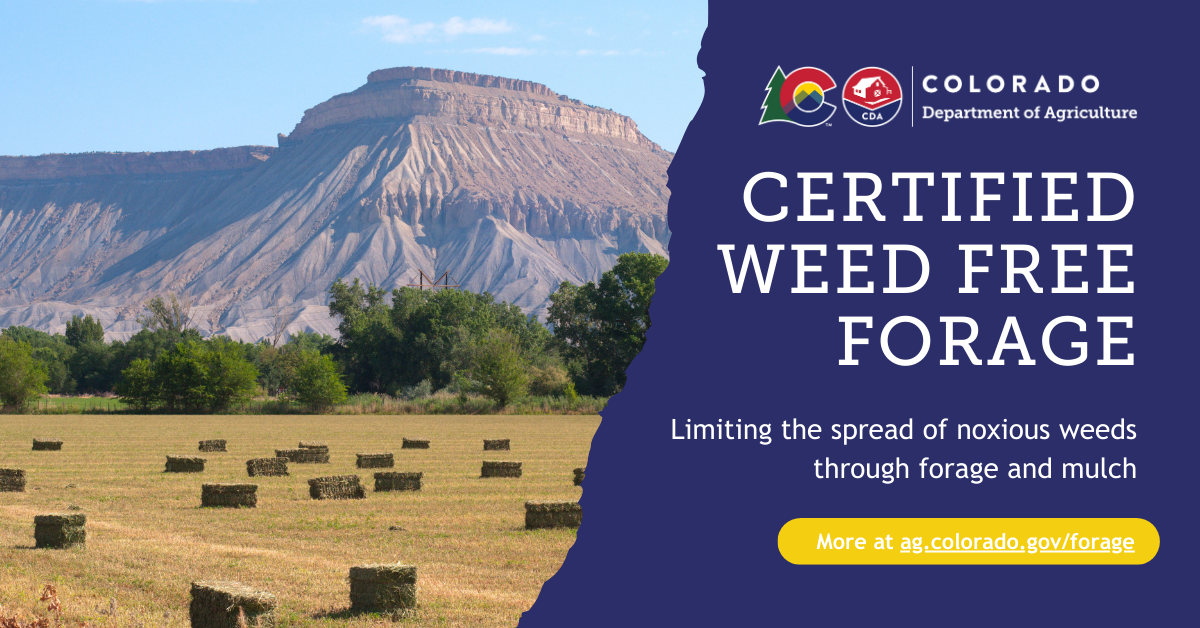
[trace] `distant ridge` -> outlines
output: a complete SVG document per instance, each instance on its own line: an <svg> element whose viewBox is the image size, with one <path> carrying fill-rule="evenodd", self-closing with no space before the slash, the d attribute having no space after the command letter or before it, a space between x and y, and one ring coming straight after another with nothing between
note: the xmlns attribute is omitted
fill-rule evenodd
<svg viewBox="0 0 1200 628"><path fill-rule="evenodd" d="M275 148L266 146L242 146L237 147L195 151L148 152L102 152L75 154L49 154L37 156L0 156L0 180L65 178L104 175L159 174L252 168L270 157Z"/></svg>

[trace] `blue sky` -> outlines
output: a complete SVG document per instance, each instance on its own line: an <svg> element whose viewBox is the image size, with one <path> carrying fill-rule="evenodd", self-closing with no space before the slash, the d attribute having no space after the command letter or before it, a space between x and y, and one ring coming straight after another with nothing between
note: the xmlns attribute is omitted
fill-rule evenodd
<svg viewBox="0 0 1200 628"><path fill-rule="evenodd" d="M29 155L56 152L181 150L252 144L274 145L276 132L289 133L307 108L362 85L371 70L407 65L440 67L538 81L558 92L631 116L649 138L674 151L704 92L695 60L708 16L704 0L612 1L597 3L540 2L372 1L319 2L303 0L8 0L0 16L0 155Z"/></svg>

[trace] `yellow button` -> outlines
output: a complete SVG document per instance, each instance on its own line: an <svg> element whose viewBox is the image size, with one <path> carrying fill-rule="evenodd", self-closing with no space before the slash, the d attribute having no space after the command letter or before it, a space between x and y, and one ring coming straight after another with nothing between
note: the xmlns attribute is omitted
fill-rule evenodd
<svg viewBox="0 0 1200 628"><path fill-rule="evenodd" d="M779 530L778 545L781 555L791 563L805 565L966 564L1146 564L1157 554L1160 541L1157 529L1147 520L1135 518L804 518L790 520Z"/></svg>

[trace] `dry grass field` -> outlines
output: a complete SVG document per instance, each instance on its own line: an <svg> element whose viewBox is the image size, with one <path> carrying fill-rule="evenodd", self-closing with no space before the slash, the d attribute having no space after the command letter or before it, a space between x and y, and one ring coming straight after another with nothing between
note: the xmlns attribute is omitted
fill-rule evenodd
<svg viewBox="0 0 1200 628"><path fill-rule="evenodd" d="M525 500L577 500L581 490L572 484L572 468L584 466L598 416L9 416L0 417L0 467L23 468L29 476L26 493L0 493L0 606L30 612L41 607L37 597L44 583L55 583L68 619L103 626L188 626L189 582L202 579L231 579L272 592L279 598L279 626L372 626L393 623L387 616L349 614L347 571L356 564L401 562L418 566L419 609L398 622L414 626L514 626L561 563L575 539L575 530L523 530ZM33 516L42 513L67 511L73 505L88 515L87 549L33 550ZM330 446L331 464L289 464L291 476L247 478L245 461L296 446L299 440L325 440ZM355 470L355 453L393 451L398 471L424 471L424 489L419 492L373 493L372 469ZM257 509L200 509L200 485L207 482L258 483ZM317 501L308 498L308 478L353 473L360 475L368 492L363 500ZM523 461L523 478L480 478L480 464L483 459ZM208 461L203 473L163 473L167 454L202 456ZM62 452L30 451L34 436L65 440ZM198 453L197 442L203 439L228 439L228 453ZM483 438L511 438L512 451L482 451ZM431 439L429 450L400 449L401 437Z"/></svg>

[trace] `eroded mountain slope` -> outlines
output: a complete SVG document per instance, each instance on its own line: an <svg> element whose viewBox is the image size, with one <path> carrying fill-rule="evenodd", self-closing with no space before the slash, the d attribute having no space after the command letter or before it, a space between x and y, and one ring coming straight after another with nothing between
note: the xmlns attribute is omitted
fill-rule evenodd
<svg viewBox="0 0 1200 628"><path fill-rule="evenodd" d="M201 330L251 340L267 335L279 316L294 330L334 331L325 305L328 286L339 277L358 278L390 288L409 284L419 269L438 275L447 271L468 290L487 291L539 314L558 282L594 280L626 250L666 254L666 169L671 155L642 136L630 118L564 98L535 83L425 68L398 68L374 72L365 86L311 108L289 136L280 135L280 148L248 147L191 153L99 154L0 159L0 326L20 324L59 331L73 313L98 315L112 339L136 332L141 303L155 294L177 291L194 299Z"/></svg>

